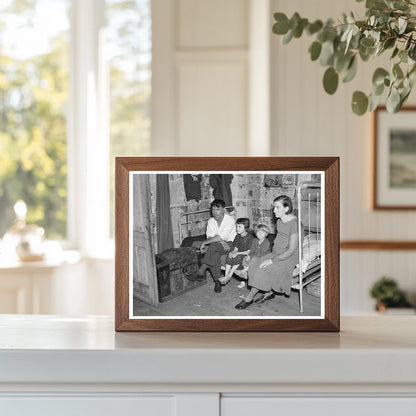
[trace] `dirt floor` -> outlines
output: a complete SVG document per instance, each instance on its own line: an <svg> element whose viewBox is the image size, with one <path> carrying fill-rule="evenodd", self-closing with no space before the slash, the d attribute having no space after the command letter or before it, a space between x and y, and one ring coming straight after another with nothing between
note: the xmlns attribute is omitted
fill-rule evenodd
<svg viewBox="0 0 416 416"><path fill-rule="evenodd" d="M321 301L320 297L313 296L307 293L305 288L303 291L303 298L304 312L300 313L299 300L299 291L292 291L289 299L282 295L278 295L273 299L260 304L254 303L245 310L237 310L235 307L249 291L247 287L239 288L240 280L233 278L227 285L222 287L222 293L214 293L214 283L208 272L207 274L207 283L182 293L171 299L161 303L157 306L152 306L134 298L133 309L134 316L246 316L319 316L321 309Z"/></svg>

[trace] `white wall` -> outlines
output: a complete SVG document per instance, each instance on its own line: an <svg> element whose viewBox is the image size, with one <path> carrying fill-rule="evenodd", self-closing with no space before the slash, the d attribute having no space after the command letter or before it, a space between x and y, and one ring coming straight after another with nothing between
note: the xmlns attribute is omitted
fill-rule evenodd
<svg viewBox="0 0 416 416"><path fill-rule="evenodd" d="M371 78L373 70L382 63L381 57L377 62L359 63L359 76L349 84L340 84L339 89L334 96L327 95L322 88L322 77L325 69L315 62L311 62L307 50L313 39L308 37L293 40L289 45L281 45L281 37L272 35L272 72L271 141L272 155L287 156L341 156L341 240L416 240L416 212L372 211L370 207L372 168L372 123L370 114L360 117L353 115L350 106L352 94L356 89L371 92ZM382 275L387 274L397 279L403 289L416 296L415 251L341 251L341 310L344 315L371 312L373 303L367 294L372 282ZM295 11L310 19L342 16L342 12L359 11L357 15L364 16L363 5L350 0L290 0L272 0L272 12L282 11L290 15ZM409 102L415 103L414 93Z"/></svg>
<svg viewBox="0 0 416 416"><path fill-rule="evenodd" d="M312 40L308 38L295 39L288 45L282 45L279 37L271 34L267 40L260 32L267 25L272 26L272 11L283 11L289 14L295 11L312 19L340 16L343 11L362 10L362 5L350 0L269 0L240 0L154 0L153 119L153 155L217 156L267 155L269 146L271 156L341 156L341 240L415 240L416 212L373 212L370 208L372 166L371 143L371 115L359 117L352 114L350 106L352 92L357 89L370 91L372 71L378 63L359 64L359 76L349 84L342 84L335 96L328 96L323 90L321 81L324 70L319 64L310 62L307 50ZM387 274L397 279L402 287L416 298L416 257L414 251L341 251L341 314L371 314L374 305L368 294L369 286L382 275ZM100 285L100 296L109 296L102 311L112 313L112 267L104 265L98 272L98 262L89 278ZM264 137L270 132L271 140L265 145ZM270 56L267 54L270 41ZM271 103L268 107L269 93Z"/></svg>

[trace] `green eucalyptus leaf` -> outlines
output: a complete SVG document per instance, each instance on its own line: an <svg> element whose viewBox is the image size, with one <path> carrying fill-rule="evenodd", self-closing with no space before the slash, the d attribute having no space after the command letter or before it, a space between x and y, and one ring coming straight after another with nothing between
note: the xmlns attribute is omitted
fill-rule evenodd
<svg viewBox="0 0 416 416"><path fill-rule="evenodd" d="M378 86L376 85L384 84L384 80L389 74L389 72L383 68L378 68L374 71L372 79L373 86Z"/></svg>
<svg viewBox="0 0 416 416"><path fill-rule="evenodd" d="M314 34L318 32L322 29L323 25L323 22L320 20L316 20L316 21L310 24L309 25L306 29L306 32L310 35Z"/></svg>
<svg viewBox="0 0 416 416"><path fill-rule="evenodd" d="M324 28L318 33L316 39L323 44L324 43L328 40L328 30Z"/></svg>
<svg viewBox="0 0 416 416"><path fill-rule="evenodd" d="M396 88L392 87L390 93L387 98L386 105L386 107L389 113L396 113L400 108L401 97L399 92Z"/></svg>
<svg viewBox="0 0 416 416"><path fill-rule="evenodd" d="M293 30L293 36L296 38L302 37L303 31L307 26L308 24L308 20L306 19L299 19L296 26Z"/></svg>
<svg viewBox="0 0 416 416"><path fill-rule="evenodd" d="M404 33L406 29L407 25L407 19L402 16L398 18L398 25L399 33L400 35Z"/></svg>
<svg viewBox="0 0 416 416"><path fill-rule="evenodd" d="M398 50L400 49L396 46L393 51L392 55L391 55L390 59L394 59L398 54L400 50Z"/></svg>
<svg viewBox="0 0 416 416"><path fill-rule="evenodd" d="M353 94L352 101L352 109L354 113L358 115L362 115L365 114L368 108L369 104L369 100L368 98L363 92L359 91L355 91Z"/></svg>
<svg viewBox="0 0 416 416"><path fill-rule="evenodd" d="M390 79L386 77L384 80L384 84L386 87L390 87Z"/></svg>
<svg viewBox="0 0 416 416"><path fill-rule="evenodd" d="M387 8L388 6L385 0L366 0L366 8L371 9L379 10L383 10Z"/></svg>
<svg viewBox="0 0 416 416"><path fill-rule="evenodd" d="M340 73L347 69L349 67L351 59L351 54L340 54L339 52L335 54L334 59L334 69Z"/></svg>
<svg viewBox="0 0 416 416"><path fill-rule="evenodd" d="M408 55L412 60L416 60L416 45L414 45L410 47L408 51Z"/></svg>
<svg viewBox="0 0 416 416"><path fill-rule="evenodd" d="M407 89L403 91L400 96L400 106L399 108L400 110L403 104L408 98L410 94L411 90L412 89Z"/></svg>
<svg viewBox="0 0 416 416"><path fill-rule="evenodd" d="M338 86L339 76L338 74L333 67L328 67L324 74L323 81L323 85L326 92L331 95L335 93L337 89Z"/></svg>
<svg viewBox="0 0 416 416"><path fill-rule="evenodd" d="M380 96L383 94L385 87L384 83L378 85L377 86L373 86L373 95Z"/></svg>
<svg viewBox="0 0 416 416"><path fill-rule="evenodd" d="M348 67L346 71L343 75L342 81L345 83L350 82L355 76L357 72L357 68L358 66L356 57L354 54L351 59Z"/></svg>
<svg viewBox="0 0 416 416"><path fill-rule="evenodd" d="M369 37L363 37L360 42L360 46L364 47L365 48L370 48L374 47L375 43L375 40L373 38Z"/></svg>
<svg viewBox="0 0 416 416"><path fill-rule="evenodd" d="M398 55L400 60L404 63L407 63L408 61L408 52L405 50L401 50Z"/></svg>
<svg viewBox="0 0 416 416"><path fill-rule="evenodd" d="M376 109L381 101L382 95L377 95L371 94L370 96L369 109L368 109L370 112Z"/></svg>
<svg viewBox="0 0 416 416"><path fill-rule="evenodd" d="M402 11L407 11L409 9L408 5L407 5L401 0L394 0L393 3L393 8Z"/></svg>
<svg viewBox="0 0 416 416"><path fill-rule="evenodd" d="M396 79L400 79L403 78L404 74L399 64L394 64L392 68L392 73Z"/></svg>
<svg viewBox="0 0 416 416"><path fill-rule="evenodd" d="M392 38L387 38L385 42L383 44L384 49L388 49L394 47L396 43L396 38L394 37L390 37Z"/></svg>
<svg viewBox="0 0 416 416"><path fill-rule="evenodd" d="M274 18L276 22L273 26L273 33L280 35L284 35L285 34L289 31L290 27L289 20L285 14L280 12L274 14Z"/></svg>
<svg viewBox="0 0 416 416"><path fill-rule="evenodd" d="M413 39L413 33L411 33L408 37L405 44L404 49L407 50L410 48L411 43Z"/></svg>
<svg viewBox="0 0 416 416"><path fill-rule="evenodd" d="M320 55L322 49L322 45L320 42L316 41L314 41L311 45L309 49L310 54L311 56L311 60L314 61L318 59Z"/></svg>
<svg viewBox="0 0 416 416"><path fill-rule="evenodd" d="M284 45L289 43L292 40L293 36L293 30L289 30L283 37L282 42Z"/></svg>
<svg viewBox="0 0 416 416"><path fill-rule="evenodd" d="M326 41L322 46L322 48L320 56L320 62L322 66L328 66L333 64L334 58L334 49L333 42L329 41Z"/></svg>
<svg viewBox="0 0 416 416"><path fill-rule="evenodd" d="M359 54L361 58L364 62L367 62L370 58L370 57L374 56L375 52L375 48L369 48L365 47L360 44L359 49Z"/></svg>

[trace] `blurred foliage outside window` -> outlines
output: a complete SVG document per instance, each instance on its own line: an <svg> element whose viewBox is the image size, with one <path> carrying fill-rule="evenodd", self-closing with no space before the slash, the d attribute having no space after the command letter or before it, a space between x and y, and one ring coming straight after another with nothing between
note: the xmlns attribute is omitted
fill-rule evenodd
<svg viewBox="0 0 416 416"><path fill-rule="evenodd" d="M149 154L151 117L150 112L151 86L151 64L152 38L151 25L151 0L106 0L107 4L106 12L107 26L107 52L110 74L110 207L110 236L114 238L114 157L119 156L145 156Z"/></svg>
<svg viewBox="0 0 416 416"><path fill-rule="evenodd" d="M28 205L27 221L44 227L48 239L65 239L67 234L67 128L68 88L71 0L2 0L0 7L0 239L14 219L13 206L17 199L23 199ZM151 0L106 0L106 25L107 43L106 48L109 77L110 178L109 201L111 214L110 235L114 234L114 156L139 156L148 154L150 133L151 61Z"/></svg>
<svg viewBox="0 0 416 416"><path fill-rule="evenodd" d="M66 178L66 111L68 93L69 0L2 0L0 7L0 239L14 220L13 206L18 199L23 199L28 207L27 221L45 228L48 238L66 238L67 201Z"/></svg>

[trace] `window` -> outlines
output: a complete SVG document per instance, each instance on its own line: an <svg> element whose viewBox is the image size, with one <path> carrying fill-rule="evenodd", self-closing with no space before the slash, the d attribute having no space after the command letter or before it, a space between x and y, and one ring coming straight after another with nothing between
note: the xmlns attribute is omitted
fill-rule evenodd
<svg viewBox="0 0 416 416"><path fill-rule="evenodd" d="M14 220L13 204L19 199L25 200L29 208L27 222L36 223L45 228L48 238L66 238L67 206L66 106L68 99L68 75L69 13L70 5L68 0L40 0L29 2L14 0L5 0L0 7L0 218L0 236L2 236Z"/></svg>
<svg viewBox="0 0 416 416"><path fill-rule="evenodd" d="M114 210L114 157L128 155L148 155L150 138L151 56L151 0L4 0L0 9L0 238L14 220L13 206L17 199L24 199L28 206L28 222L44 227L48 239L68 240L72 246L92 255L103 252L99 244L113 236Z"/></svg>
<svg viewBox="0 0 416 416"><path fill-rule="evenodd" d="M150 121L151 71L151 9L150 0L137 0L133 1L119 0L107 0L106 15L107 39L107 52L109 68L110 92L110 202L111 211L110 220L110 235L114 237L114 173L114 157L119 156L136 156L147 155L149 151Z"/></svg>

